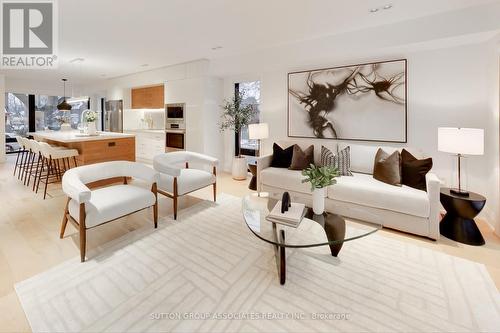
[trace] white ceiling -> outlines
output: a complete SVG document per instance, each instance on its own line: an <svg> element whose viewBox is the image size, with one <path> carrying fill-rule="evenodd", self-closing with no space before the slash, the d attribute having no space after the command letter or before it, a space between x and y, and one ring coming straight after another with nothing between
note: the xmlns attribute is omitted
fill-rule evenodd
<svg viewBox="0 0 500 333"><path fill-rule="evenodd" d="M20 77L35 77L49 79L67 76L74 79L87 80L108 78L203 58L214 59L294 42L408 20L435 14L500 1L496 0L359 0L353 1L335 0L126 0L60 0L59 4L60 18L59 54L60 66L59 70L43 71L3 71L7 76ZM369 8L392 4L394 8L373 13L369 13ZM85 58L84 63L74 64L69 63L73 58ZM224 46L218 50L211 50L215 46Z"/></svg>

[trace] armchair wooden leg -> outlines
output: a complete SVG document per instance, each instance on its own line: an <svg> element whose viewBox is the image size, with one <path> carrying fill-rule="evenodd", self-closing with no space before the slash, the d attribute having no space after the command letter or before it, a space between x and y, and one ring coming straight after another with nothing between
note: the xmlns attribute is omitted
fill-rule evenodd
<svg viewBox="0 0 500 333"><path fill-rule="evenodd" d="M173 204L174 216L174 220L178 219L177 218L177 206L178 202L177 197L174 197L173 200Z"/></svg>
<svg viewBox="0 0 500 333"><path fill-rule="evenodd" d="M178 197L178 190L177 177L174 177L173 186L173 204L174 216L174 220L176 220L177 216Z"/></svg>
<svg viewBox="0 0 500 333"><path fill-rule="evenodd" d="M66 206L65 204L64 215L62 221L60 233L60 238L61 240L64 236L64 235L68 220L68 216L67 216L69 212L68 209L69 203L71 199L72 198L68 198L67 201Z"/></svg>
<svg viewBox="0 0 500 333"><path fill-rule="evenodd" d="M81 262L85 262L86 246L86 237L85 216L85 204L81 202L80 206L79 215L79 226L80 246Z"/></svg>
<svg viewBox="0 0 500 333"><path fill-rule="evenodd" d="M153 207L154 226L156 228L157 228L158 222L158 198L157 189L157 185L155 182L152 186L152 192L154 193L155 197L155 203Z"/></svg>
<svg viewBox="0 0 500 333"><path fill-rule="evenodd" d="M217 173L216 168L214 165L213 168L212 172L215 177L215 182L213 184L213 194L214 202L216 202L216 179Z"/></svg>

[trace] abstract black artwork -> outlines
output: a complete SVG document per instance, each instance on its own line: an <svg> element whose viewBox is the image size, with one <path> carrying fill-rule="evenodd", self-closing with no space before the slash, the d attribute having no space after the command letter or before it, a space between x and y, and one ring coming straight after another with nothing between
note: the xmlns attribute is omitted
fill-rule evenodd
<svg viewBox="0 0 500 333"><path fill-rule="evenodd" d="M407 142L407 92L406 75L407 61L403 60L397 60L290 73L288 75L288 136L293 137L322 138L345 140L380 141L391 142Z"/></svg>

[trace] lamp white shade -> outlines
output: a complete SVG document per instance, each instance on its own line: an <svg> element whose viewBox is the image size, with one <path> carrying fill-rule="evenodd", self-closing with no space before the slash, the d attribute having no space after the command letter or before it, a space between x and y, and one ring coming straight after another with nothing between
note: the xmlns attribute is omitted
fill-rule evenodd
<svg viewBox="0 0 500 333"><path fill-rule="evenodd" d="M266 123L260 123L256 124L249 124L249 139L265 139L269 137L269 131L268 124Z"/></svg>
<svg viewBox="0 0 500 333"><path fill-rule="evenodd" d="M468 128L459 128L443 127L438 129L438 150L444 152L467 155L484 155L484 129Z"/></svg>

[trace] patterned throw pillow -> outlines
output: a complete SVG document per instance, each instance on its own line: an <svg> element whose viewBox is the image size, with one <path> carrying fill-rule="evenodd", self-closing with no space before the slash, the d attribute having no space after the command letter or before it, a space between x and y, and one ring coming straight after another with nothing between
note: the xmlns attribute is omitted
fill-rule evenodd
<svg viewBox="0 0 500 333"><path fill-rule="evenodd" d="M337 168L341 176L352 176L350 169L350 147L348 146L340 151L337 152L337 154L334 154L327 148L323 146L321 148L320 164L323 166L333 166Z"/></svg>

